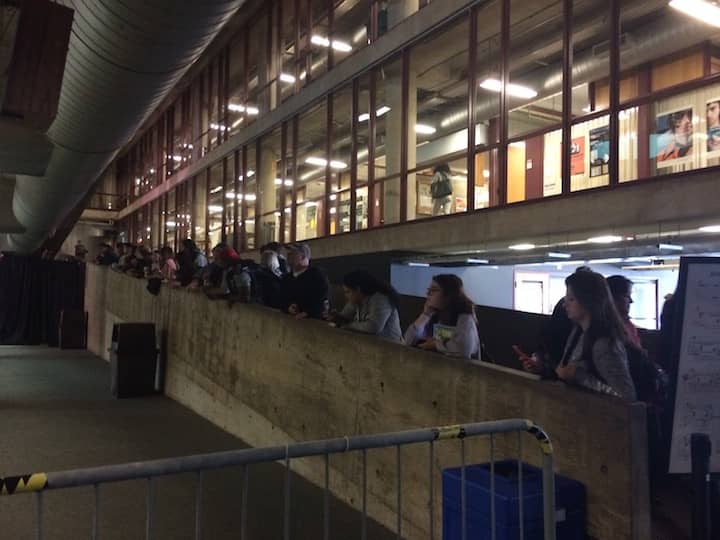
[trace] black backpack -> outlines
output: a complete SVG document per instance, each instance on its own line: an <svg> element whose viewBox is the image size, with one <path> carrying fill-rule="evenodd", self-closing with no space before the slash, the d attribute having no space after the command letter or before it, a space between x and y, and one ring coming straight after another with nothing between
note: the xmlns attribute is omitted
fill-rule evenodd
<svg viewBox="0 0 720 540"><path fill-rule="evenodd" d="M661 409L667 404L669 397L669 378L666 372L657 364L650 359L646 351L632 344L626 344L626 349L629 369L636 391L637 399L651 406Z"/></svg>
<svg viewBox="0 0 720 540"><path fill-rule="evenodd" d="M445 173L435 173L441 177L436 181L434 178L431 184L431 198L436 199L443 198L452 195L452 186L450 177Z"/></svg>

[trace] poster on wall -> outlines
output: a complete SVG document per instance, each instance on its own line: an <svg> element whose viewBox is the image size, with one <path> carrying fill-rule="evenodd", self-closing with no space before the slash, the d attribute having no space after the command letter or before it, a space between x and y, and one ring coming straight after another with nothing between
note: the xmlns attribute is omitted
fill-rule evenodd
<svg viewBox="0 0 720 540"><path fill-rule="evenodd" d="M416 211L417 215L432 215L432 207L433 205L431 193L431 178L422 176L417 176L417 202Z"/></svg>
<svg viewBox="0 0 720 540"><path fill-rule="evenodd" d="M590 130L589 134L590 154L590 177L595 177L609 174L610 146L609 127L607 125Z"/></svg>
<svg viewBox="0 0 720 540"><path fill-rule="evenodd" d="M571 163L570 167L571 171L571 175L585 175L585 136L572 139L570 154L571 154Z"/></svg>
<svg viewBox="0 0 720 540"><path fill-rule="evenodd" d="M651 157L655 157L657 168L674 166L680 164L693 156L693 108L689 106L677 110L656 115L656 131L651 142Z"/></svg>
<svg viewBox="0 0 720 540"><path fill-rule="evenodd" d="M720 96L706 102L706 126L707 136L706 145L707 157L720 157Z"/></svg>

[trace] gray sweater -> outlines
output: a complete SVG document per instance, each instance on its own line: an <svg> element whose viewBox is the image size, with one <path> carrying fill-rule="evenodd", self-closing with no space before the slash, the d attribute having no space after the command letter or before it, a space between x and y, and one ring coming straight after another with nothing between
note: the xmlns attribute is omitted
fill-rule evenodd
<svg viewBox="0 0 720 540"><path fill-rule="evenodd" d="M437 351L447 355L463 357L469 359L475 357L480 360L480 343L477 325L472 315L462 313L458 318L456 326L451 329L451 336L444 339L435 340ZM404 340L407 345L413 346L426 339L432 338L434 334L434 329L430 322L431 316L423 314L412 324L407 329L404 336Z"/></svg>
<svg viewBox="0 0 720 540"><path fill-rule="evenodd" d="M636 391L629 371L627 355L624 345L619 341L614 341L607 338L599 338L594 344L592 350L592 357L595 368L602 380L594 374L582 357L584 334L580 335L574 348L570 352L569 350L578 332L583 331L577 326L571 333L566 344L564 357L568 358L568 365L573 364L577 365L575 380L577 384L595 391L612 395L631 401L636 401Z"/></svg>
<svg viewBox="0 0 720 540"><path fill-rule="evenodd" d="M386 295L379 293L375 293L366 299L362 305L347 304L340 314L341 318L350 321L341 327L357 332L371 334L397 342L402 342L402 336L398 311L391 303Z"/></svg>

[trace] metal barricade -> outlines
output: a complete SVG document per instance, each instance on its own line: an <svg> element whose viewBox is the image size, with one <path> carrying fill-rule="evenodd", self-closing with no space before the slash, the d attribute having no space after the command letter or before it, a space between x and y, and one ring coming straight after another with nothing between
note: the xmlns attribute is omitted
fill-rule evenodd
<svg viewBox="0 0 720 540"><path fill-rule="evenodd" d="M36 539L43 540L43 491L90 486L94 488L94 505L92 519L92 540L99 539L100 486L107 483L132 480L146 479L146 499L145 536L147 540L153 539L155 484L157 477L194 472L196 476L194 500L195 540L201 539L203 534L203 484L205 471L241 466L243 479L240 491L241 520L239 539L247 539L248 468L254 464L269 462L282 462L285 467L284 501L283 510L285 540L291 540L290 507L292 459L324 456L323 538L330 539L330 455L360 451L362 460L361 539L366 540L368 527L367 458L369 450L385 448L396 448L397 519L396 524L397 538L402 538L402 446L428 443L430 460L428 500L430 539L435 540L435 512L434 473L435 445L436 441L456 439L460 444L461 490L461 518L462 540L467 540L466 447L465 440L472 437L488 437L490 442L491 500L491 539L496 539L495 490L495 434L518 433L518 451L522 456L522 433L529 433L536 439L542 454L542 480L544 540L554 540L556 536L555 505L555 485L553 467L553 448L548 435L534 422L523 418L429 428L389 433L339 438L281 446L238 450L48 473L38 473L0 478L0 495L36 494ZM518 459L518 503L520 539L524 537L523 481L522 460Z"/></svg>

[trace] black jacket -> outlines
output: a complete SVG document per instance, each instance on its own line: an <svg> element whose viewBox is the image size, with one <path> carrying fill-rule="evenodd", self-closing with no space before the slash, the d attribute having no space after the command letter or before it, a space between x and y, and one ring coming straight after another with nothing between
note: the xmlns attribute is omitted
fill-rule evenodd
<svg viewBox="0 0 720 540"><path fill-rule="evenodd" d="M328 280L324 273L316 267L310 266L303 273L296 277L291 273L285 276L282 281L282 306L285 311L293 304L298 305L299 311L307 313L310 318L323 318L326 308L326 304L328 300L329 286Z"/></svg>

